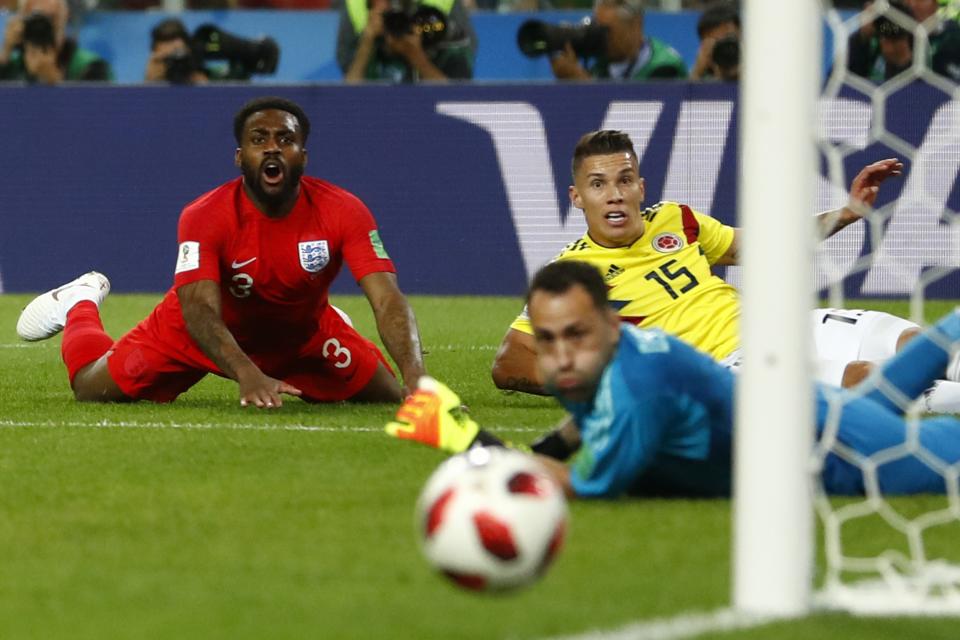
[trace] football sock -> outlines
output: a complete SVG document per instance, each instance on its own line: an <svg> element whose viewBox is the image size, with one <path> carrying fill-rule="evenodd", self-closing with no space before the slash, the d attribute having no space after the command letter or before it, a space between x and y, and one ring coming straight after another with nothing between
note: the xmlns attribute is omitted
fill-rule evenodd
<svg viewBox="0 0 960 640"><path fill-rule="evenodd" d="M960 382L960 350L955 347L955 350L953 351L952 356L946 370L945 379L954 382Z"/></svg>
<svg viewBox="0 0 960 640"><path fill-rule="evenodd" d="M104 330L97 305L92 301L85 300L77 303L67 314L67 321L64 328L61 349L61 354L68 371L71 386L76 375L82 368L95 361L108 351L113 344L113 340Z"/></svg>

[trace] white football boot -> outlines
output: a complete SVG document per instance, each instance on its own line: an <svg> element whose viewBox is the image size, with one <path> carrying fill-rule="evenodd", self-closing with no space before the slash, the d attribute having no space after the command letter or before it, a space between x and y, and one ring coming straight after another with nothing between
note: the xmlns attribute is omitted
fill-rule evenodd
<svg viewBox="0 0 960 640"><path fill-rule="evenodd" d="M88 300L99 306L110 291L110 283L107 277L100 273L91 271L64 285L38 296L25 307L17 321L17 333L23 340L30 341L44 340L53 336L63 330L69 310L78 302Z"/></svg>

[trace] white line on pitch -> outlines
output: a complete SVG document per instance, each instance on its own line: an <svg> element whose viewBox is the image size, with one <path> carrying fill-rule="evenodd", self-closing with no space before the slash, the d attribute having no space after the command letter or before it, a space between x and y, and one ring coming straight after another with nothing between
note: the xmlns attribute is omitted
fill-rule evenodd
<svg viewBox="0 0 960 640"><path fill-rule="evenodd" d="M706 633L730 631L760 626L773 622L773 618L742 613L731 609L721 609L712 612L684 614L671 618L660 618L631 624L612 630L595 630L580 634L554 637L550 640L679 640L693 637Z"/></svg>
<svg viewBox="0 0 960 640"><path fill-rule="evenodd" d="M0 343L0 349L25 349L48 348L55 343Z"/></svg>
<svg viewBox="0 0 960 640"><path fill-rule="evenodd" d="M32 421L0 420L0 427L70 427L93 428L114 428L175 429L197 430L224 429L278 431L353 432L372 432L380 430L373 427L341 426L315 426L296 424L264 425L239 423L227 424L204 423L152 422L102 420L86 422L82 421Z"/></svg>
<svg viewBox="0 0 960 640"><path fill-rule="evenodd" d="M342 426L289 424L270 425L243 423L210 423L146 422L123 420L119 421L109 420L87 421L58 421L0 420L0 427L37 427L126 428L202 430L227 429L265 431L296 431L337 433L342 432L352 432L367 433L382 432L382 427ZM542 433L545 429L525 427L494 427L500 431L531 433Z"/></svg>
<svg viewBox="0 0 960 640"><path fill-rule="evenodd" d="M495 345L483 344L479 345L473 344L466 345L454 344L437 344L433 345L427 344L424 347L424 351L428 352L433 351L496 351L499 347Z"/></svg>

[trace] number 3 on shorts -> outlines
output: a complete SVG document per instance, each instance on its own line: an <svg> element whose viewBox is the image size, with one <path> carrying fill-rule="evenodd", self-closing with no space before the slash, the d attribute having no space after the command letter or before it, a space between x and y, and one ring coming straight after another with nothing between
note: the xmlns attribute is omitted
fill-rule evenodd
<svg viewBox="0 0 960 640"><path fill-rule="evenodd" d="M352 361L352 355L349 349L342 346L336 338L329 338L322 346L321 352L324 357L334 361L333 365L337 368L344 368L349 367Z"/></svg>

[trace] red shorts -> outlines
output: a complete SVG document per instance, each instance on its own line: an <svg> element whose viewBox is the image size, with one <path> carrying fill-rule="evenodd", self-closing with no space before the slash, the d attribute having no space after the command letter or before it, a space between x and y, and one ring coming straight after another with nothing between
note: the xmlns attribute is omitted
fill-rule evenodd
<svg viewBox="0 0 960 640"><path fill-rule="evenodd" d="M380 362L392 372L386 360L376 345L362 336L347 323L328 305L320 318L318 330L306 343L295 348L252 350L246 353L266 375L285 381L301 390L303 399L315 402L329 402L347 400L368 385ZM114 344L109 353L107 363L111 376L122 392L133 399L169 402L194 385L208 373L224 375L198 348L184 330L164 329L152 314Z"/></svg>

